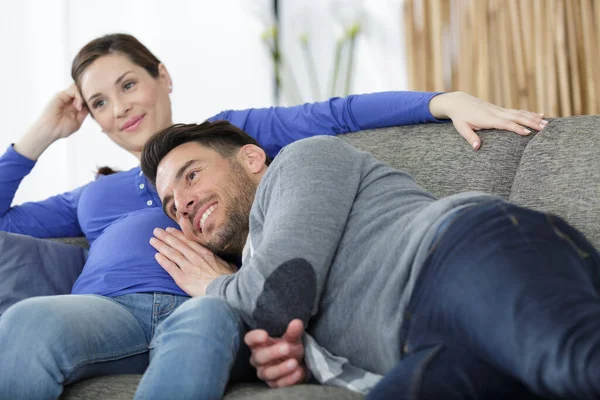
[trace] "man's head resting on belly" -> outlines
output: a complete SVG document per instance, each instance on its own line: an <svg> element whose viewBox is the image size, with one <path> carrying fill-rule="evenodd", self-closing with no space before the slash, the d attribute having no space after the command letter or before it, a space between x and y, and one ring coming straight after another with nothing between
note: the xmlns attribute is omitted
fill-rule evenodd
<svg viewBox="0 0 600 400"><path fill-rule="evenodd" d="M145 175L155 186L163 205L164 212L179 225L187 238L201 244L216 254L227 257L240 257L249 232L249 214L258 185L271 160L254 139L243 131L226 121L217 121L198 124L176 124L161 131L145 144L141 159L141 166Z"/></svg>

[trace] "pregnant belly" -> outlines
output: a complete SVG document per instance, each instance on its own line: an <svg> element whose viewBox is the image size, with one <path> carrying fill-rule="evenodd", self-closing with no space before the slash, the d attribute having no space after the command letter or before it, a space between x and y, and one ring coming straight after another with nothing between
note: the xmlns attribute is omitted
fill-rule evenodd
<svg viewBox="0 0 600 400"><path fill-rule="evenodd" d="M92 244L85 267L73 288L73 293L82 294L97 294L111 296L129 293L150 292L158 291L176 294L183 294L168 274L156 261L154 257L156 251L148 242L153 236L153 230L157 227L161 228L172 227L179 228L177 224L166 216L159 207L133 212L111 224Z"/></svg>

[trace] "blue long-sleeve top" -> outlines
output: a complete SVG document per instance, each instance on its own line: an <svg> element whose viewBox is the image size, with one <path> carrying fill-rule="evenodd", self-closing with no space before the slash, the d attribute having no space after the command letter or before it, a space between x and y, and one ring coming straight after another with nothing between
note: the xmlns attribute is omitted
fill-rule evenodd
<svg viewBox="0 0 600 400"><path fill-rule="evenodd" d="M72 293L112 296L143 292L161 292L182 295L186 295L154 259L155 250L148 244L154 228L179 227L162 212L160 200L154 188L142 174L140 167L106 176L74 190L39 202L32 202L10 207L21 180L35 167L35 162L19 154L10 146L0 160L0 230L29 235L40 238L85 236L91 245L84 269L73 287ZM237 111L225 111L211 118L211 121L224 119L239 127L255 138L272 158L286 145L300 139L316 135L332 135L389 126L437 122L429 110L429 102L437 93L405 92L383 92L331 99L327 101L286 108L278 107Z"/></svg>

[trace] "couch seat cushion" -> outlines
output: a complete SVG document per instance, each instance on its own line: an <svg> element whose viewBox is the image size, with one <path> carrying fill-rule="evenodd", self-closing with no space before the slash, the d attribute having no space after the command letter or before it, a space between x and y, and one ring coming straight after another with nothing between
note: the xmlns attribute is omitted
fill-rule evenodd
<svg viewBox="0 0 600 400"><path fill-rule="evenodd" d="M305 384L283 389L271 389L264 384L255 383L251 384L237 384L229 388L223 400L361 400L365 397L354 392L339 388ZM141 375L115 375L88 379L66 387L60 400L132 400Z"/></svg>

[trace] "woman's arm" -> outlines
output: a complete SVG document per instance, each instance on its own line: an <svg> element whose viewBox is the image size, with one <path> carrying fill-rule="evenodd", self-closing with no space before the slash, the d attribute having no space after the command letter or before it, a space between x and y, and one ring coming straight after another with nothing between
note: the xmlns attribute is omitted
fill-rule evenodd
<svg viewBox="0 0 600 400"><path fill-rule="evenodd" d="M18 206L10 207L21 180L29 174L36 162L20 154L11 146L0 158L0 230L8 232L24 234L41 238L53 237L82 236L82 232L77 219L77 205L82 188L46 199L40 202L31 202Z"/></svg>
<svg viewBox="0 0 600 400"><path fill-rule="evenodd" d="M260 143L271 157L275 156L281 148L297 140L316 135L334 135L362 130L394 126L436 122L448 118L452 119L458 131L476 149L481 142L473 130L488 128L506 129L522 135L528 134L524 126L539 130L543 120L541 115L529 112L503 109L462 92L445 93L407 92L397 91L348 96L344 98L333 98L327 101L307 104L291 107L276 107L235 111L231 110L220 113L209 120L224 119L246 131Z"/></svg>
<svg viewBox="0 0 600 400"><path fill-rule="evenodd" d="M9 147L5 154L0 157L0 230L9 232L25 234L41 238L67 236L81 236L82 232L77 219L77 205L82 188L60 195L51 197L41 202L27 203L20 206L11 207L14 196L23 178L30 173L40 155L53 143L58 140L69 136L79 129L88 112L75 85L71 84L67 89L56 94L48 103L39 118L15 145Z"/></svg>
<svg viewBox="0 0 600 400"><path fill-rule="evenodd" d="M225 111L209 119L212 120L224 119L241 128L256 139L272 158L281 148L297 140L318 135L335 135L367 129L400 125L405 125L439 121L429 112L429 102L437 93L405 92L382 92L373 94L353 95L343 98L333 98L324 102L308 103L297 106Z"/></svg>
<svg viewBox="0 0 600 400"><path fill-rule="evenodd" d="M19 141L15 145L15 150L23 156L32 160L37 160L42 153L53 143L57 140L68 137L78 130L81 126L88 113L87 108L83 106L83 102L75 84L71 84L68 88L56 94L48 103L39 118Z"/></svg>

